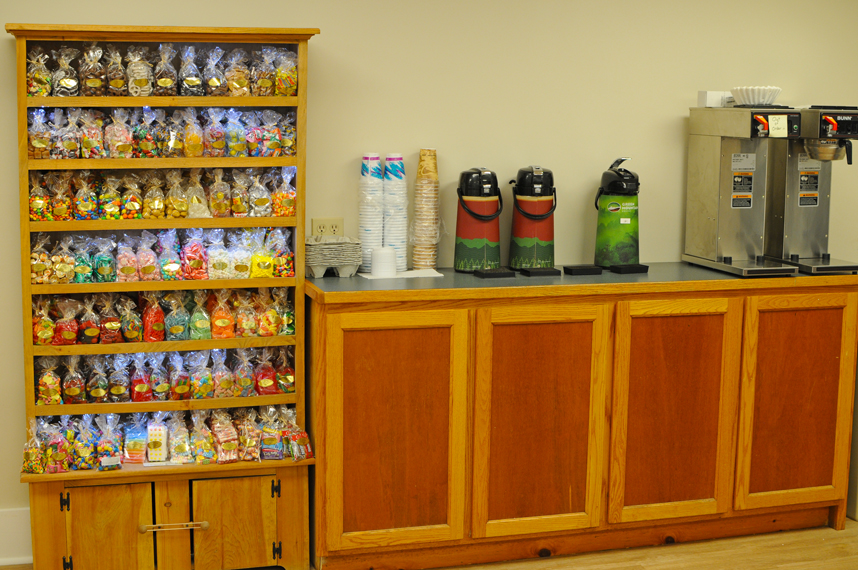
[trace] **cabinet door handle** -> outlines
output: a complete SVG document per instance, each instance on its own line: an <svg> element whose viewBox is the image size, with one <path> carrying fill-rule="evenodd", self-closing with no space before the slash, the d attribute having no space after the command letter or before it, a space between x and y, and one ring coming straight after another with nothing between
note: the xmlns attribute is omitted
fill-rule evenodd
<svg viewBox="0 0 858 570"><path fill-rule="evenodd" d="M206 530L210 527L209 522L205 521L199 522L174 523L170 524L146 525L140 525L137 530L139 534L144 534L148 532L173 531L194 530Z"/></svg>

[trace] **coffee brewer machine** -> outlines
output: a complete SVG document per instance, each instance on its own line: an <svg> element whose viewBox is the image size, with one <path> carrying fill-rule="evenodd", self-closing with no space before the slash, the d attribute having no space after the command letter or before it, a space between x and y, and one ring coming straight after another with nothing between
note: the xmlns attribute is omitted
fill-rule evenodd
<svg viewBox="0 0 858 570"><path fill-rule="evenodd" d="M858 263L831 259L828 246L830 200L832 176L832 161L844 158L851 164L851 138L858 138L858 108L813 107L801 110L801 139L789 140L784 184L771 194L767 204L767 219L765 239L765 255L770 259L777 259L797 267L801 273L816 274L858 271Z"/></svg>
<svg viewBox="0 0 858 570"><path fill-rule="evenodd" d="M767 227L773 223L767 215L772 196L783 193L786 181L788 149L793 142L800 143L802 115L799 111L788 108L692 108L690 112L686 211L686 231L683 261L743 276L781 276L797 274L798 268L780 260L765 257Z"/></svg>

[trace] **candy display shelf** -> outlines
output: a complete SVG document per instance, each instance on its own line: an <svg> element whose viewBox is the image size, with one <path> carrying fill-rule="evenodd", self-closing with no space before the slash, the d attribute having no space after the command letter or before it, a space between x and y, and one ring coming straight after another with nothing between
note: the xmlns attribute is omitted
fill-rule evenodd
<svg viewBox="0 0 858 570"><path fill-rule="evenodd" d="M319 29L149 27L6 24L6 31L15 36L22 292L25 405L27 422L43 416L223 409L286 404L295 407L298 425L305 424L304 237L308 42ZM223 566L191 552L230 552L232 567L282 566L289 568L309 568L307 467L315 462L286 459L222 464L147 467L127 464L118 470L22 475L21 482L29 483L34 570L57 570L74 566L89 570L114 569L205 570ZM257 228L261 227L291 228L295 260L295 277L285 278L33 285L30 273L30 252L33 234L50 231L55 241L67 233L195 228ZM172 43L177 47L193 44L200 50L218 46L228 53L237 46L251 53L267 46L288 48L297 54L297 89L295 95L271 97L175 96L127 97L29 97L27 91L27 55L33 48L56 49L62 44L77 48L90 41L115 44L125 54L129 45ZM34 171L223 168L277 168L295 165L296 213L291 217L62 221L31 221L29 217L29 174ZM62 346L33 345L31 314L34 296L120 292L261 288L290 288L294 299L295 334L291 336ZM28 159L28 113L37 108L98 108L107 113L116 108L137 108L145 106L166 110L213 107L295 112L295 155L275 157L225 157L65 159ZM286 346L294 348L295 393L274 395L157 402L36 405L35 358L47 355L60 356L185 351ZM212 522L208 532L178 531L158 534L158 548L154 548L153 534L163 524L193 525L202 519ZM114 540L96 553L84 538L109 526ZM62 506L74 505L62 510L56 494L67 501ZM231 544L240 537L240 548Z"/></svg>

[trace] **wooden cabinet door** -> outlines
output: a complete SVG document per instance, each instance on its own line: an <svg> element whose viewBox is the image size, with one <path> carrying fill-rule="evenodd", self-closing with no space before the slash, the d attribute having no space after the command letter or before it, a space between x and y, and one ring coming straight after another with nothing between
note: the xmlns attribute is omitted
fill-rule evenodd
<svg viewBox="0 0 858 570"><path fill-rule="evenodd" d="M591 527L599 525L605 441L607 430L606 387L609 381L610 324L612 305L539 305L477 310L474 454L473 537L485 537L526 534Z"/></svg>
<svg viewBox="0 0 858 570"><path fill-rule="evenodd" d="M715 514L730 509L739 375L743 299L702 299L618 302L616 327L610 459L609 522L616 523Z"/></svg>
<svg viewBox="0 0 858 570"><path fill-rule="evenodd" d="M845 499L848 485L848 471L855 375L856 316L858 312L858 293L832 293L807 295L750 297L746 308L735 501L736 510Z"/></svg>
<svg viewBox="0 0 858 570"><path fill-rule="evenodd" d="M326 359L326 416L327 436L324 454L326 545L329 550L375 547L463 538L467 423L467 389L469 342L469 322L467 310L430 310L377 313L339 313L328 317Z"/></svg>
<svg viewBox="0 0 858 570"><path fill-rule="evenodd" d="M192 499L193 521L197 523L208 522L207 530L193 530L194 570L230 570L274 566L278 565L274 550L277 534L276 499L272 490L275 478L271 476L262 476L192 481Z"/></svg>
<svg viewBox="0 0 858 570"><path fill-rule="evenodd" d="M67 514L68 548L75 568L90 570L155 570L155 555L152 532L138 533L140 525L153 525L152 496L152 486L149 482L139 484L95 486L68 489L71 506Z"/></svg>

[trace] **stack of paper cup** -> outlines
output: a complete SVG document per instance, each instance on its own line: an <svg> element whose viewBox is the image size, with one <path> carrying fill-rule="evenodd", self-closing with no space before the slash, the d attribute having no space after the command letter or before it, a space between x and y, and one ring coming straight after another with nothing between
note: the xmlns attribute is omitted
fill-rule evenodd
<svg viewBox="0 0 858 570"><path fill-rule="evenodd" d="M440 236L439 188L436 153L436 149L421 149L415 185L414 200L414 218L412 230L412 241L413 245L412 256L414 269L435 269L437 264L437 246Z"/></svg>
<svg viewBox="0 0 858 570"><path fill-rule="evenodd" d="M386 155L384 170L383 191L384 215L384 246L394 248L396 255L396 271L407 271L407 249L408 217L407 213L408 201L403 158L401 154L395 153Z"/></svg>
<svg viewBox="0 0 858 570"><path fill-rule="evenodd" d="M359 188L359 236L362 246L362 260L359 269L364 272L370 272L372 268L372 249L383 247L383 178L380 157L379 153L364 153L362 161Z"/></svg>

